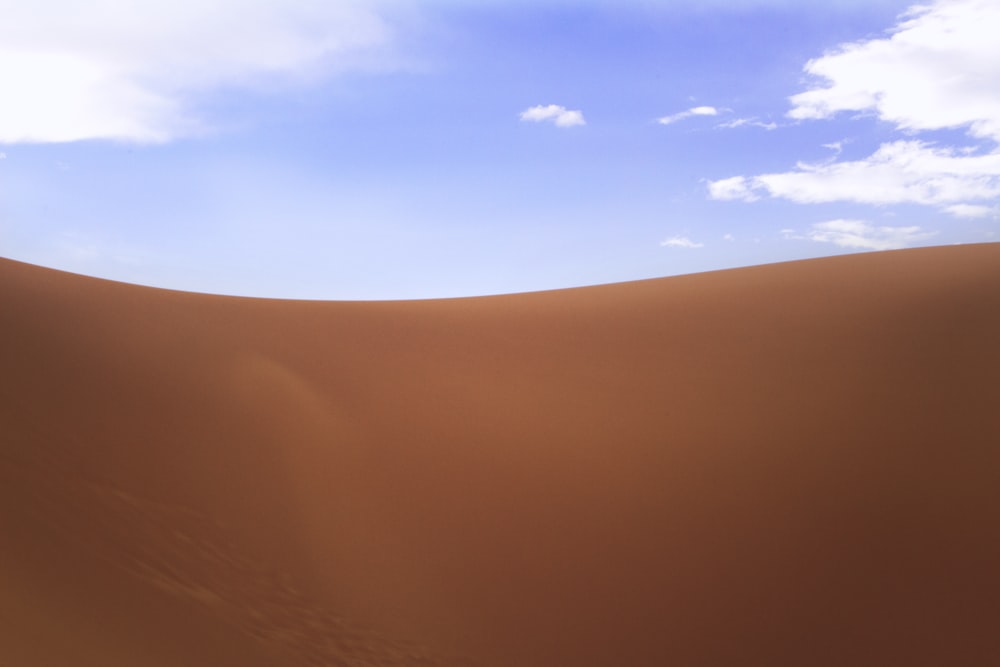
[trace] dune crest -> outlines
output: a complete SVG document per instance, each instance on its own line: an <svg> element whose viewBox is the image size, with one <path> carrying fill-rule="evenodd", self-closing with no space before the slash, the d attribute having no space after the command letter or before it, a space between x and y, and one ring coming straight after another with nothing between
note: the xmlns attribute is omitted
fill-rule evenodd
<svg viewBox="0 0 1000 667"><path fill-rule="evenodd" d="M1000 243L853 255L613 285L505 296L404 302L301 302L190 294L119 284L0 259L0 663L21 665L283 665L598 666L623 665L986 665L1000 662L1000 312Z"/></svg>

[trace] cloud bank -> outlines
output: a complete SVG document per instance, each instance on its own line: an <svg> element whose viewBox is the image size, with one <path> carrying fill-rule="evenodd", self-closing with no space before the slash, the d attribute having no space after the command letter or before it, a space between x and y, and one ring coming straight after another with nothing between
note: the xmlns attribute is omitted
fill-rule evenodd
<svg viewBox="0 0 1000 667"><path fill-rule="evenodd" d="M922 141L898 141L882 145L873 155L861 160L815 164L799 163L795 171L747 177L739 176L709 182L709 193L713 199L754 201L764 195L783 198L800 203L821 203L845 201L879 205L903 203L930 205L955 204L971 200L987 200L1000 197L1000 152L970 156L956 149L935 147Z"/></svg>
<svg viewBox="0 0 1000 667"><path fill-rule="evenodd" d="M558 127L566 127L581 126L586 124L582 111L576 110L568 110L564 107L559 105L538 105L521 112L519 117L522 121L533 122L552 122Z"/></svg>
<svg viewBox="0 0 1000 667"><path fill-rule="evenodd" d="M221 87L251 87L267 79L312 76L340 68L372 65L392 39L390 26L369 1L314 2L310 0L146 0L141 3L124 0L83 3L70 0L0 1L0 92L0 143L37 142L65 142L92 139L109 139L139 142L162 142L205 130L192 101L199 92Z"/></svg>
<svg viewBox="0 0 1000 667"><path fill-rule="evenodd" d="M736 176L708 182L709 196L715 199L752 201L768 195L801 203L845 201L879 205L909 203L941 207L956 216L982 212L982 202L1000 198L1000 39L996 39L996 26L1000 24L1000 4L993 0L939 0L930 5L910 8L886 37L848 44L805 64L805 71L821 81L816 87L791 97L790 117L799 120L828 119L844 111L869 113L911 135L920 131L962 129L981 145L977 148L943 146L911 138L884 143L873 154L862 160L816 164L799 163L793 171L752 176Z"/></svg>

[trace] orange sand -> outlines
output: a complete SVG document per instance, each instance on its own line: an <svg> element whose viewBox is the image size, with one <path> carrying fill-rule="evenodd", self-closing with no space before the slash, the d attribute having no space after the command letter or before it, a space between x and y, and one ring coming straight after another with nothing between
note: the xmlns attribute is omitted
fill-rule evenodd
<svg viewBox="0 0 1000 667"><path fill-rule="evenodd" d="M124 285L0 259L0 664L21 667L476 665L484 667L779 666L986 666L1000 662L1000 243L863 254L597 287L496 297L406 302L298 302L199 295Z"/></svg>

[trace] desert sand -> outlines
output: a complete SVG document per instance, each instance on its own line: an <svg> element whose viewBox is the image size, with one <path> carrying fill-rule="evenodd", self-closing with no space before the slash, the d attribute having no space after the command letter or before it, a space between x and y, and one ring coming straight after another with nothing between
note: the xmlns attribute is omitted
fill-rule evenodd
<svg viewBox="0 0 1000 667"><path fill-rule="evenodd" d="M437 665L494 667L689 666L986 666L1000 663L1000 243L861 254L611 285L505 296L402 302L307 302L199 295L117 283L1 260L0 271L0 664L13 666L196 667Z"/></svg>

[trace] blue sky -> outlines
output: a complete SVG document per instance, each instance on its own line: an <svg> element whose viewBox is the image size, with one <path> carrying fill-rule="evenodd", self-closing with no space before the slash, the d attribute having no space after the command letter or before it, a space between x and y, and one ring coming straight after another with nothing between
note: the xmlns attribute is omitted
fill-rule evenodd
<svg viewBox="0 0 1000 667"><path fill-rule="evenodd" d="M449 297L580 286L862 251L1000 240L1000 6L993 0L944 0L916 8L896 0L596 1L458 1L173 0L0 2L0 256L97 276L183 290L287 298L362 299Z"/></svg>

